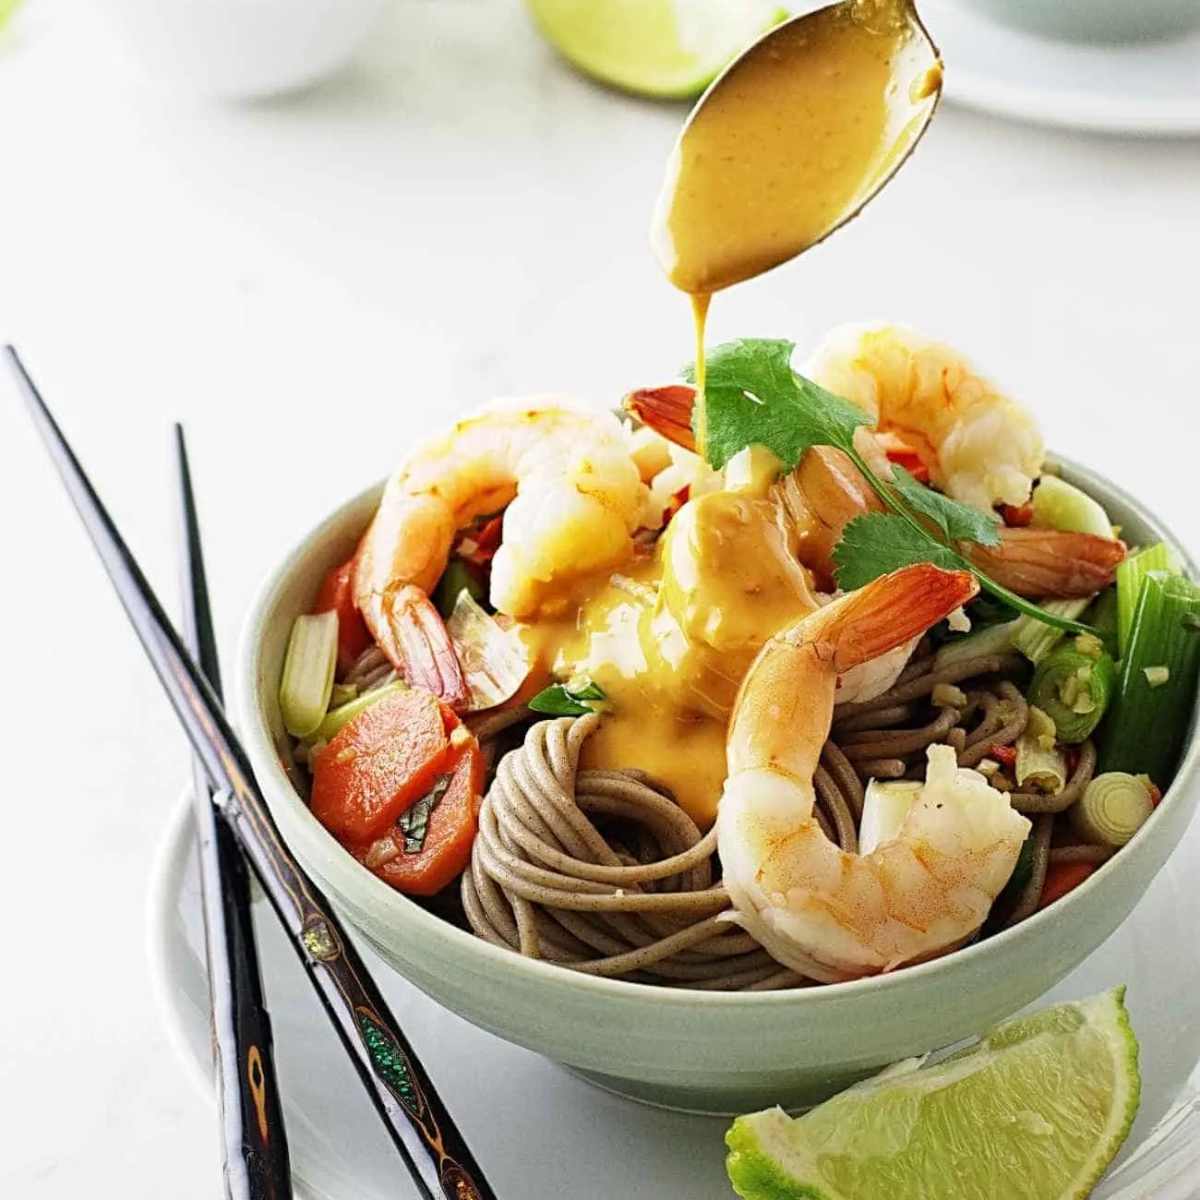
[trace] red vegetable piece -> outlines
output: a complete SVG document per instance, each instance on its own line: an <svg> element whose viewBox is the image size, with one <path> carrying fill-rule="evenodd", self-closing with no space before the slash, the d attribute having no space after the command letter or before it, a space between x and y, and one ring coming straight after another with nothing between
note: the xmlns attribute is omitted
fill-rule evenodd
<svg viewBox="0 0 1200 1200"><path fill-rule="evenodd" d="M1020 506L1002 505L1000 509L1002 518L1005 524L1010 527L1026 527L1031 524L1033 517L1033 507L1031 503L1027 503Z"/></svg>
<svg viewBox="0 0 1200 1200"><path fill-rule="evenodd" d="M401 892L426 896L435 894L459 876L468 866L476 831L484 774L483 760L477 743L472 736L463 746L452 766L449 785L429 814L424 842L420 851L408 854L404 849L404 834L398 830L392 831L393 845L399 852L370 869L381 879ZM355 857L366 865L371 849L370 845L350 848Z"/></svg>
<svg viewBox="0 0 1200 1200"><path fill-rule="evenodd" d="M383 698L355 717L313 758L312 810L320 822L339 839L368 840L378 835L428 790L453 754L449 735L459 724L457 718L428 691L416 688Z"/></svg>
<svg viewBox="0 0 1200 1200"><path fill-rule="evenodd" d="M1016 760L1016 750L1014 746L993 744L990 749L989 756L993 758L1007 768L1011 769L1015 766Z"/></svg>
<svg viewBox="0 0 1200 1200"><path fill-rule="evenodd" d="M347 671L372 641L371 635L353 600L353 576L354 560L352 559L330 570L325 578L318 593L313 613L335 612L338 619L338 666L341 671Z"/></svg>
<svg viewBox="0 0 1200 1200"><path fill-rule="evenodd" d="M1075 888L1091 875L1095 869L1095 864L1083 862L1064 862L1051 864L1048 869L1038 907L1040 909L1047 907Z"/></svg>
<svg viewBox="0 0 1200 1200"><path fill-rule="evenodd" d="M929 484L930 474L928 467L916 451L906 447L892 446L885 450L886 456L890 462L903 468L919 482L925 484Z"/></svg>

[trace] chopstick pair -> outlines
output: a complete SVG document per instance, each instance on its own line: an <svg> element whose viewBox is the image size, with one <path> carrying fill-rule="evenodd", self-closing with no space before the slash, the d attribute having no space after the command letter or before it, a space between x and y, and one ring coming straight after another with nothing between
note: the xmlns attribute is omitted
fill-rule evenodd
<svg viewBox="0 0 1200 1200"><path fill-rule="evenodd" d="M286 848L257 787L246 754L228 722L214 690L189 655L12 346L6 351L34 422L193 747L207 784L214 790L221 817L215 824L228 826L269 899L422 1196L430 1200L496 1200L467 1146L331 907ZM265 1105L278 1106L277 1091L252 1090L253 1128L282 1140L282 1122ZM197 643L215 666L210 626L205 650L206 603L188 621L196 629ZM256 1027L250 1017L243 1033L258 1037L259 1060L270 1045L269 1026L259 1003L262 1020ZM202 574L195 587L183 589L193 604L203 593ZM263 1069L261 1088L274 1082L274 1075ZM185 530L194 527L194 505L190 517L185 508ZM260 1127L257 1096L262 1096L265 1120ZM240 1094L241 1050L230 1057L238 1062ZM257 994L251 987L242 994L251 1002ZM240 1160L254 1162L253 1153L242 1153Z"/></svg>

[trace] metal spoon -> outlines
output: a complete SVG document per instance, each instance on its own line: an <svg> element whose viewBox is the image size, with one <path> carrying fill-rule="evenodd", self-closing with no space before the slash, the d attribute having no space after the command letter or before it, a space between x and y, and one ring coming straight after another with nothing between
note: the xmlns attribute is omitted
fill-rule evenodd
<svg viewBox="0 0 1200 1200"><path fill-rule="evenodd" d="M651 232L654 249L671 283L694 296L703 296L773 268L817 244L857 214L894 177L926 130L941 95L942 69L939 53L910 0L844 0L782 23L753 44L712 83L690 114L669 161Z"/></svg>

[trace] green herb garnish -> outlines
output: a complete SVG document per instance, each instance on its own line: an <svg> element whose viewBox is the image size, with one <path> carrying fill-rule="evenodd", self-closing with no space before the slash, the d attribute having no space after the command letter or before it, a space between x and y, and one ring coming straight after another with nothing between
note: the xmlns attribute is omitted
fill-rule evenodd
<svg viewBox="0 0 1200 1200"><path fill-rule="evenodd" d="M429 792L418 800L396 820L396 828L404 837L404 854L417 854L423 850L428 828L429 817L450 785L451 775L441 775Z"/></svg>
<svg viewBox="0 0 1200 1200"><path fill-rule="evenodd" d="M565 684L555 684L541 691L529 701L528 707L535 712L553 716L581 716L597 711L589 701L604 701L607 697L601 688L589 679L569 681Z"/></svg>
<svg viewBox="0 0 1200 1200"><path fill-rule="evenodd" d="M1085 624L1048 612L1010 591L971 564L957 548L957 542L997 545L1000 533L994 518L921 485L901 468L894 468L891 481L883 480L872 470L854 446L854 431L870 422L860 409L793 371L790 363L795 344L786 340L742 339L715 347L707 357L705 393L693 410L693 428L706 430L701 453L718 470L743 448L756 443L769 448L789 470L812 445L831 445L846 453L890 511L859 516L848 524L834 553L838 584L852 590L901 567L928 562L943 568L972 571L983 589L1012 608L1053 626L1077 632L1091 632ZM694 368L685 368L685 377L694 380Z"/></svg>

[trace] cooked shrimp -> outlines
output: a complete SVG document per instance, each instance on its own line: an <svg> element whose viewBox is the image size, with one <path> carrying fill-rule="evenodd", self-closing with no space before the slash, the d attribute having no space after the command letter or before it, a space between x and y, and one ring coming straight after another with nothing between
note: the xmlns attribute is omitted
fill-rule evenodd
<svg viewBox="0 0 1200 1200"><path fill-rule="evenodd" d="M1016 593L1030 598L1089 596L1112 582L1114 571L1127 552L1123 542L1087 534L1047 529L1005 529L1000 529L1000 544L992 548L966 543L958 547L971 562ZM843 451L825 446L810 447L794 470L779 479L774 493L796 531L799 560L813 572L822 588L834 587L833 550L848 522L863 513L882 510L882 503L849 457ZM627 396L626 405L638 418L668 439L679 438L690 443L690 408L695 392L681 385L660 389L643 389ZM871 463L876 472L888 470L884 467ZM864 443L859 452L872 449Z"/></svg>
<svg viewBox="0 0 1200 1200"><path fill-rule="evenodd" d="M970 574L920 564L885 576L802 619L767 642L742 682L727 738L728 775L718 811L718 844L726 887L736 907L735 919L780 962L826 983L876 973L950 950L979 927L1012 872L1030 823L976 772L957 769L951 747L931 747L926 783L896 836L866 855L849 854L827 839L814 815L813 775L830 728L839 675L911 638L972 597L976 587Z"/></svg>
<svg viewBox="0 0 1200 1200"><path fill-rule="evenodd" d="M833 330L811 358L804 373L829 390L851 401L872 417L879 432L896 435L917 453L929 471L932 482L951 497L989 511L998 503L1020 506L1029 499L1033 482L1041 473L1045 452L1042 436L1028 410L1000 393L952 349L901 327L846 325Z"/></svg>
<svg viewBox="0 0 1200 1200"><path fill-rule="evenodd" d="M1115 569L1125 558L1127 551L1124 542L1086 533L1027 528L1007 528L1001 531L1000 545L990 547L974 544L962 547L971 562L998 582L1023 596L1071 598L1090 596L1113 582Z"/></svg>
<svg viewBox="0 0 1200 1200"><path fill-rule="evenodd" d="M647 491L631 453L627 432L612 415L578 409L555 397L540 397L490 406L415 450L388 481L378 510L358 550L354 576L355 602L377 642L392 663L403 671L422 656L413 649L429 642L428 611L420 601L432 589L446 567L454 535L476 517L504 509L502 539L492 563L491 602L498 611L519 619L567 607L572 586L580 579L621 564L632 552L631 536L643 511ZM426 615L424 627L415 622L414 612Z"/></svg>

